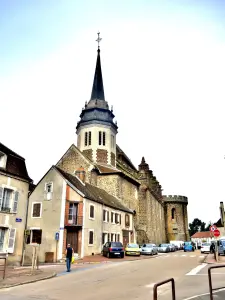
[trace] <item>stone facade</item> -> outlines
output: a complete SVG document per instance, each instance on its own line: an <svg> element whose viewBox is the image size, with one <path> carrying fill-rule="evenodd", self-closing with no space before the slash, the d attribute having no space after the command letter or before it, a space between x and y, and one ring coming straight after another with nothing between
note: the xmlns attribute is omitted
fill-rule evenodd
<svg viewBox="0 0 225 300"><path fill-rule="evenodd" d="M188 224L188 220L187 207L188 201L187 197L176 195L174 196L164 196L163 199L165 204L166 218L166 223L168 238L170 240L177 240L184 241L189 240Z"/></svg>
<svg viewBox="0 0 225 300"><path fill-rule="evenodd" d="M96 163L100 163L107 164L108 160L108 154L107 150L101 149L97 149L96 153L97 157L96 161L98 162Z"/></svg>

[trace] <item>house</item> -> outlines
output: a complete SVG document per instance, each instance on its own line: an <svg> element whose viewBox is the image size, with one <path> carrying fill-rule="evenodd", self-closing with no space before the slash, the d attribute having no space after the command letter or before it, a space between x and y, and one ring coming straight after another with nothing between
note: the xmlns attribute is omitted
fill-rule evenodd
<svg viewBox="0 0 225 300"><path fill-rule="evenodd" d="M214 240L215 240L213 233L209 231L205 231L207 232L197 232L193 235L191 237L191 241L195 243L197 247L203 245L201 244L205 242L209 243Z"/></svg>
<svg viewBox="0 0 225 300"><path fill-rule="evenodd" d="M81 257L89 255L101 253L102 245L108 241L119 241L125 244L136 241L133 217L134 212L128 208L115 197L109 194L104 190L92 185L85 181L86 173L83 168L78 168L73 175L66 172L56 166L52 166L36 186L29 198L28 216L27 225L27 235L25 257L25 262L31 262L32 254L32 246L39 245L39 262L51 262L61 260L64 256L66 246L69 242L77 254Z"/></svg>
<svg viewBox="0 0 225 300"><path fill-rule="evenodd" d="M0 254L7 253L9 254L8 258L9 262L20 262L23 254L23 248L24 232L26 224L26 216L29 190L33 180L29 176L26 167L25 159L2 144L0 142Z"/></svg>

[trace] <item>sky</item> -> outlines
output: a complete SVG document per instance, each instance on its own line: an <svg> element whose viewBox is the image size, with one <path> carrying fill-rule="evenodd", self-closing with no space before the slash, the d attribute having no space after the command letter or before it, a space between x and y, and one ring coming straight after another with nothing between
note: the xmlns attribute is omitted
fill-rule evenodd
<svg viewBox="0 0 225 300"><path fill-rule="evenodd" d="M70 0L0 0L0 76L1 122L0 141L25 158L29 174L35 183L56 163L76 139L75 128L84 103L90 99L97 53L97 31L101 32L101 55L103 78L106 99L113 108L119 128L116 141L137 167L143 156L162 186L163 194L188 196L189 201L188 210L190 222L196 217L207 223L210 221L215 222L219 219L219 202L225 200L225 142L224 138L225 122L224 114L225 50L225 2L214 0L165 0L116 0L112 1L102 0L85 1Z"/></svg>

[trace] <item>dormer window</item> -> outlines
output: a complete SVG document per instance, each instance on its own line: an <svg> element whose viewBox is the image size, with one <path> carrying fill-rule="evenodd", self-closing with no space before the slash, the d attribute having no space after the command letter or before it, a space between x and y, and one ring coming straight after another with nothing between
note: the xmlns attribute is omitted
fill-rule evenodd
<svg viewBox="0 0 225 300"><path fill-rule="evenodd" d="M5 154L2 152L0 152L0 168L4 168L5 169L6 168L6 164L7 158L6 154Z"/></svg>

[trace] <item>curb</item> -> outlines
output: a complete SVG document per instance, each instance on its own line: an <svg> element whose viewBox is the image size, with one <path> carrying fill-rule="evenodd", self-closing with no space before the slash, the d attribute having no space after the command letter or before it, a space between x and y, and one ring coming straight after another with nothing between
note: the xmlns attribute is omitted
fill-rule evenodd
<svg viewBox="0 0 225 300"><path fill-rule="evenodd" d="M37 279L30 280L14 284L4 285L6 286L0 286L0 289L2 289L14 287L18 286L32 283L45 280L50 279L56 277L57 273L54 272L53 274Z"/></svg>

